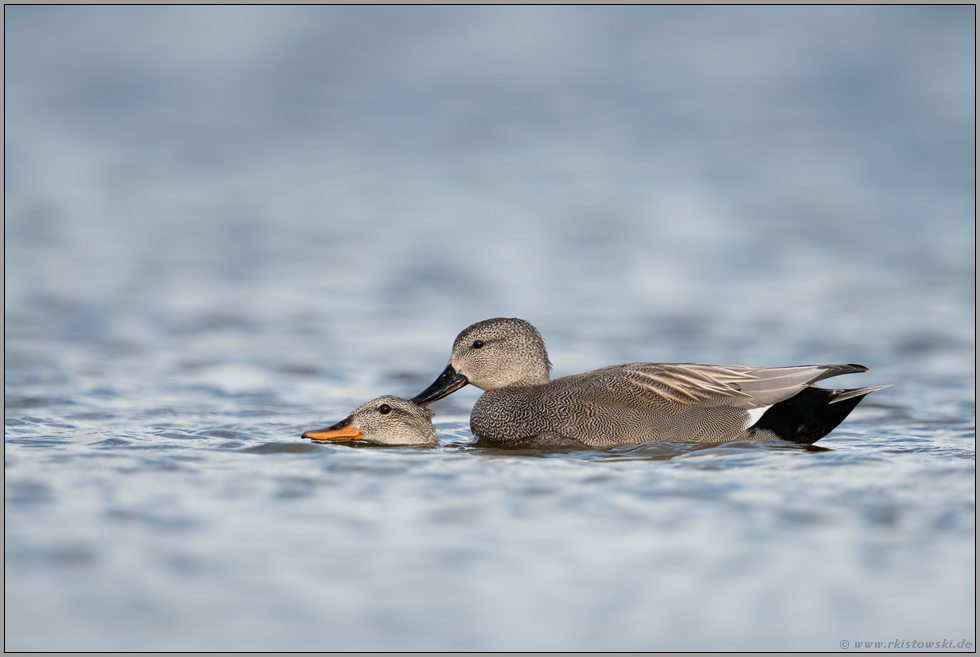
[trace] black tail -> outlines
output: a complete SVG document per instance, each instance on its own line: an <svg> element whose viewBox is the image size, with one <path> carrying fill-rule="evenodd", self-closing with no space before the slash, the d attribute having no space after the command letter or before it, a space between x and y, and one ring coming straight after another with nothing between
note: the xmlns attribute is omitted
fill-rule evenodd
<svg viewBox="0 0 980 657"><path fill-rule="evenodd" d="M848 390L834 390L815 387L807 387L791 398L775 404L766 411L752 429L757 430L769 430L781 439L804 444L812 444L829 433L841 423L864 397L869 393L887 386Z"/></svg>

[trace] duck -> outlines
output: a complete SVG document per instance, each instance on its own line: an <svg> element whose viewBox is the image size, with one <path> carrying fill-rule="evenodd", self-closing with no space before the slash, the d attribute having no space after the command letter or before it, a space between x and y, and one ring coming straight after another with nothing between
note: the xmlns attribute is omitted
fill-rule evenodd
<svg viewBox="0 0 980 657"><path fill-rule="evenodd" d="M324 429L308 431L302 434L302 438L317 441L361 441L368 443L387 445L436 446L440 441L432 421L434 411L405 399L393 396L383 396L364 404L355 410L346 418Z"/></svg>
<svg viewBox="0 0 980 657"><path fill-rule="evenodd" d="M686 363L626 363L554 379L550 377L552 368L542 336L532 324L520 318L494 318L471 324L456 337L447 367L430 386L410 400L423 407L470 384L484 391L471 411L471 431L487 445L497 447L608 447L660 440L706 443L738 441L786 441L810 445L834 430L866 395L889 386L833 390L814 386L816 382L839 375L868 371L864 365L848 364L759 367Z"/></svg>

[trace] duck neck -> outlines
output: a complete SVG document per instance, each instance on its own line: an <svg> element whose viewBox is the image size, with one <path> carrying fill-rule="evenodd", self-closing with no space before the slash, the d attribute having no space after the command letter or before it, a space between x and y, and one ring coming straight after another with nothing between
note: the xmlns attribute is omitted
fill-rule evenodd
<svg viewBox="0 0 980 657"><path fill-rule="evenodd" d="M509 383L507 387L523 387L547 384L550 380L550 363L546 360L544 363L531 365L523 369L519 376Z"/></svg>

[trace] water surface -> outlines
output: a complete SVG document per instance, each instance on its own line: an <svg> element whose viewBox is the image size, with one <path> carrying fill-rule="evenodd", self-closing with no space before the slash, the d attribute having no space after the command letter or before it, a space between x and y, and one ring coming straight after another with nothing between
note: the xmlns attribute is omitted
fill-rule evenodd
<svg viewBox="0 0 980 657"><path fill-rule="evenodd" d="M975 7L159 8L6 7L5 12L5 646L7 650L553 650L838 650L842 641L975 640ZM442 445L430 450L311 444L298 438L381 394L414 395L441 373L458 330L495 315L524 317L543 331L557 376L639 360L773 365L858 362L872 370L833 380L847 387L893 384L867 398L839 428L815 445L661 443L568 453L509 452L476 447L467 418L479 392L469 387L434 405Z"/></svg>

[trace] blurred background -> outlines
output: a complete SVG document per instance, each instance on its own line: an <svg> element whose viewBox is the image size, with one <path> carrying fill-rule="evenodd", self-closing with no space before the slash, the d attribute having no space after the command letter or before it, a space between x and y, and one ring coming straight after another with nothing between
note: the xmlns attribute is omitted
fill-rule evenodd
<svg viewBox="0 0 980 657"><path fill-rule="evenodd" d="M434 371L460 328L489 316L527 316L553 342L581 333L614 337L629 359L780 362L831 341L837 358L887 360L970 340L974 297L974 35L971 6L927 8L515 8L7 8L6 13L6 307L9 332L82 333L105 346L180 331L233 334L259 326L274 333L257 348L347 377L346 352L388 367ZM708 353L673 343L711 331ZM768 333L760 351L741 346L741 335ZM279 344L308 333L309 354Z"/></svg>
<svg viewBox="0 0 980 657"><path fill-rule="evenodd" d="M413 395L443 370L454 336L469 323L496 316L524 317L543 331L558 376L623 361L685 361L767 365L858 361L873 370L841 385L896 384L874 398L895 416L973 427L975 367L975 6L926 7L5 7L5 389L8 429L8 504L7 567L8 649L172 649L165 639L137 620L119 644L77 609L103 608L99 620L128 612L83 602L87 584L53 584L59 569L109 568L122 581L137 569L103 556L102 533L80 529L86 514L110 526L133 471L112 468L94 484L86 460L56 463L65 453L121 454L124 445L192 447L219 423L233 447L287 442L379 394ZM523 649L568 649L523 628L513 645L442 628L457 643L427 643L403 629L373 643L322 643L293 629L284 643L273 614L266 617L264 649ZM443 428L466 440L468 407L480 392L469 388L436 405ZM184 649L242 649L178 615ZM36 614L68 599L66 644L52 645ZM757 630L716 636L720 646L828 649L820 644L766 644ZM89 489L116 491L82 511L68 500ZM198 450L190 458L212 474L218 457ZM642 634L614 649L688 645L646 643ZM601 640L570 636L582 650L609 648ZM336 458L367 458L368 450L347 450Z"/></svg>

